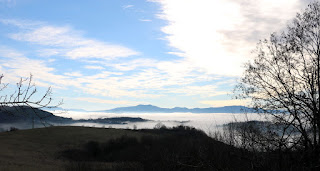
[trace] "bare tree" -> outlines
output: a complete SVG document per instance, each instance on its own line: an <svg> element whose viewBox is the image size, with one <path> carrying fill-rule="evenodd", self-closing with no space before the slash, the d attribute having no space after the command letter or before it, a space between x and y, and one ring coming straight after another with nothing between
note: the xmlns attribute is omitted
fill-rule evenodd
<svg viewBox="0 0 320 171"><path fill-rule="evenodd" d="M45 123L43 119L44 119L48 116L39 115L39 110L36 109L49 108L54 108L62 104L62 101L58 102L58 104L56 105L51 105L53 99L52 98L52 90L50 86L44 93L40 95L38 92L37 88L33 82L32 78L33 78L32 74L27 78L20 78L20 82L16 83L16 87L11 87L8 83L6 84L2 82L4 76L2 74L0 77L0 110L3 110L10 114L9 108L13 108L18 112L23 113L24 109L27 108L31 109L36 116L37 117L38 117L43 124ZM7 89L11 88L15 89L11 92ZM32 127L34 127L34 117L33 119L33 123Z"/></svg>
<svg viewBox="0 0 320 171"><path fill-rule="evenodd" d="M303 156L309 167L319 167L320 159L320 117L319 108L320 104L319 97L320 85L319 81L320 67L320 2L312 2L301 15L298 13L292 23L287 26L287 29L280 34L271 34L270 38L259 42L254 53L255 57L253 61L246 64L244 74L236 90L240 92L238 97L243 98L248 98L252 100L252 107L261 113L271 114L274 124L281 125L281 132L277 132L277 141L279 148L290 149L299 149L303 148Z"/></svg>

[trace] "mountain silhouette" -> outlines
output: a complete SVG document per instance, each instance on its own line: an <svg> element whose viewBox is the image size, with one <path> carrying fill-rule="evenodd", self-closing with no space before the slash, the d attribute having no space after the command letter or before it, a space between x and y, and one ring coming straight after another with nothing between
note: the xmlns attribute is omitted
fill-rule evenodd
<svg viewBox="0 0 320 171"><path fill-rule="evenodd" d="M181 107L167 108L163 108L151 105L136 105L138 106L122 107L116 108L108 110L99 111L99 112L118 113L254 113L254 109L249 108L244 106L228 106L220 107L200 108L191 108Z"/></svg>

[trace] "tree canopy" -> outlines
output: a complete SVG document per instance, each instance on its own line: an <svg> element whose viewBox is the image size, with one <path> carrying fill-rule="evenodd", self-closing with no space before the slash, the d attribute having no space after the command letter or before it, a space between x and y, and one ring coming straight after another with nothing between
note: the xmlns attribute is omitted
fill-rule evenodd
<svg viewBox="0 0 320 171"><path fill-rule="evenodd" d="M278 143L281 144L280 148L289 149L295 149L304 148L304 158L314 167L319 162L320 144L320 117L319 108L320 104L319 97L320 85L319 81L320 67L320 2L312 2L303 13L298 13L294 19L281 34L272 33L269 39L261 40L258 44L256 49L253 53L256 57L245 65L245 71L240 83L236 89L240 91L239 97L244 98L248 98L252 100L251 106L263 113L271 114L275 125L276 124L284 125ZM296 131L300 132L297 135ZM289 129L292 127L296 129Z"/></svg>

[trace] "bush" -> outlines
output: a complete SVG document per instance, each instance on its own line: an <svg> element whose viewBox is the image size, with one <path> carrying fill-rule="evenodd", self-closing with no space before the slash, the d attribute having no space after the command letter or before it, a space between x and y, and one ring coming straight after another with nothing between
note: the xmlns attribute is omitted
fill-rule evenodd
<svg viewBox="0 0 320 171"><path fill-rule="evenodd" d="M154 127L154 129L166 129L167 127L162 123L161 122L157 123Z"/></svg>
<svg viewBox="0 0 320 171"><path fill-rule="evenodd" d="M18 128L14 127L9 127L11 128L7 131L10 132L11 132L19 130Z"/></svg>

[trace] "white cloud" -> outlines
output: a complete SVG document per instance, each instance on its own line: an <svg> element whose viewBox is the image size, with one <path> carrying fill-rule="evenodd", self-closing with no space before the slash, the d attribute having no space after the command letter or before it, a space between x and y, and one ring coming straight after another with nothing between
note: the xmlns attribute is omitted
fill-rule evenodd
<svg viewBox="0 0 320 171"><path fill-rule="evenodd" d="M60 27L47 25L40 23L35 22L33 23L29 21L27 25L25 21L15 20L1 20L2 23L14 25L19 27L23 30L18 33L14 33L10 34L10 38L20 41L24 41L47 47L40 50L40 55L44 56L59 55L68 57L72 59L96 58L103 59L111 59L119 57L125 57L132 56L140 54L133 50L123 46L100 41L84 37L77 31L69 27Z"/></svg>
<svg viewBox="0 0 320 171"><path fill-rule="evenodd" d="M80 98L75 98L75 100L88 102L91 103L96 103L109 104L124 105L133 105L140 104L141 102L125 101L112 100L108 100L96 98L78 97Z"/></svg>
<svg viewBox="0 0 320 171"><path fill-rule="evenodd" d="M200 101L201 104L204 104L209 105L214 107L218 107L229 106L240 105L244 106L248 105L250 101L248 100L244 100L235 99L231 100L218 100L204 101Z"/></svg>
<svg viewBox="0 0 320 171"><path fill-rule="evenodd" d="M68 53L64 54L72 59L87 58L95 58L110 59L118 57L126 57L131 56L139 54L138 53L134 51L124 47L115 45L111 45L101 44L96 42L92 42L87 45L77 48L75 48L67 52Z"/></svg>
<svg viewBox="0 0 320 171"><path fill-rule="evenodd" d="M211 85L199 86L189 86L192 84L203 81L208 81L217 79L218 78L208 75L203 75L200 73L194 73L194 69L191 64L183 63L179 61L167 62L136 60L126 63L131 67L136 68L135 73L127 74L122 69L121 72L99 71L92 75L84 75L79 72L67 72L62 75L54 74L55 69L47 66L49 61L30 59L18 52L5 47L0 49L0 55L4 58L0 58L0 71L5 74L6 78L11 78L12 83L16 82L20 76L27 77L31 73L34 75L37 85L45 87L49 87L51 85L56 88L68 88L77 89L89 94L117 98L133 97L141 99L146 98L157 98L166 96L170 93L189 96L192 95L199 95L203 97L208 97L226 94L226 92L216 91L216 87ZM102 69L98 66L93 65L84 67L94 69Z"/></svg>
<svg viewBox="0 0 320 171"><path fill-rule="evenodd" d="M125 97L148 98L153 98L162 96L163 95L152 94L147 92L147 90L143 90L144 86L140 89L130 89L134 86L139 87L141 83L135 82L136 80L133 76L130 81L130 77L122 77L122 73L116 72L103 71L94 75L84 76L78 72L65 73L62 75L54 74L55 69L47 66L46 61L31 59L26 57L22 54L14 50L10 49L6 47L0 47L0 54L2 58L0 58L1 68L0 72L5 75L5 81L11 83L16 83L20 77L28 77L31 72L34 76L34 80L38 86L48 87L51 86L55 88L75 88L79 89L88 94L111 97ZM142 80L142 83L147 80Z"/></svg>
<svg viewBox="0 0 320 171"><path fill-rule="evenodd" d="M78 83L73 80L69 80L68 77L60 75L53 74L55 69L47 66L46 61L31 59L26 57L22 54L18 52L7 47L0 47L0 55L4 58L0 58L1 67L2 67L1 71L5 76L7 82L12 83L16 83L20 77L29 77L30 74L32 74L35 81L38 86L48 87L50 86L57 88L65 88L68 86L78 86L80 87Z"/></svg>
<svg viewBox="0 0 320 171"><path fill-rule="evenodd" d="M139 21L146 22L151 22L153 20L147 19L139 19Z"/></svg>
<svg viewBox="0 0 320 171"><path fill-rule="evenodd" d="M79 46L88 43L84 40L83 40L73 32L71 28L67 27L42 26L38 26L40 27L32 28L30 32L29 30L20 32L21 33L14 33L10 35L11 38L17 40L22 41L26 41L42 45L51 46L58 46L56 47L62 46L71 47L75 46Z"/></svg>
<svg viewBox="0 0 320 171"><path fill-rule="evenodd" d="M61 54L63 52L59 49L40 49L42 50L38 50L38 54L41 56L45 57L49 57Z"/></svg>
<svg viewBox="0 0 320 171"><path fill-rule="evenodd" d="M18 27L22 29L27 29L31 27L34 27L45 24L42 22L38 22L27 20L22 20L10 19L6 19L0 18L0 22L7 25L12 25Z"/></svg>
<svg viewBox="0 0 320 171"><path fill-rule="evenodd" d="M242 1L236 0L222 0L218 1L208 0L187 0L183 1L175 0L149 0L161 4L161 12L157 15L160 18L169 22L162 30L166 35L165 38L170 46L174 48L174 52L169 53L184 57L185 60L190 62L199 67L203 68L208 73L227 76L239 76L242 72L242 64L249 59L251 50L254 49L256 44L259 39L266 38L272 32L281 30L285 25L287 21L294 17L296 12L300 10L302 2L298 0L259 0L261 1L251 0Z"/></svg>
<svg viewBox="0 0 320 171"><path fill-rule="evenodd" d="M126 9L134 7L134 5L125 5L121 8Z"/></svg>
<svg viewBox="0 0 320 171"><path fill-rule="evenodd" d="M121 62L112 63L108 61L103 63L105 66L112 67L120 71L130 71L134 70L138 68L149 67L155 67L157 65L158 61L149 59L135 59L129 61L129 60ZM100 61L99 63L101 63Z"/></svg>
<svg viewBox="0 0 320 171"><path fill-rule="evenodd" d="M92 65L88 65L83 68L90 69L101 70L105 68L101 66Z"/></svg>
<svg viewBox="0 0 320 171"><path fill-rule="evenodd" d="M1 66L7 67L6 72L18 76L23 76L23 73L32 73L38 78L37 82L43 86L53 85L59 88L72 87L89 94L117 98L133 97L136 98L157 98L166 96L170 93L189 96L194 95L199 95L203 97L208 97L226 94L226 92L220 91L216 91L216 86L195 86L199 82L210 81L220 79L210 74L203 74L204 69L194 64L193 60L160 61L149 59L136 59L130 60L126 59L102 60L100 59L110 59L135 55L139 53L122 46L110 44L96 40L86 38L70 27L61 27L51 26L43 23L38 25L31 22L22 22L14 20L8 20L6 24L13 24L22 29L21 31L10 35L14 40L30 42L39 46L38 53L43 56L67 56L73 59L80 59L92 64L81 66L87 69L93 69L98 70L92 75L86 74L84 75L79 72L75 72L71 70L57 72L54 66L48 68L49 62L27 58L24 54L20 54L11 60L5 60ZM8 51L4 54L11 56L15 54L15 51ZM179 53L182 57L187 53L173 52L175 54ZM11 65L14 60L21 61ZM63 74L56 73L68 72Z"/></svg>
<svg viewBox="0 0 320 171"><path fill-rule="evenodd" d="M218 88L214 85L205 85L203 86L187 86L179 88L172 90L171 89L172 93L179 93L184 94L190 96L195 96L200 95L206 97L212 97L220 95L226 95L230 92L223 91L219 91L215 90Z"/></svg>
<svg viewBox="0 0 320 171"><path fill-rule="evenodd" d="M64 73L64 75L72 77L79 77L84 76L79 72L71 72L69 73Z"/></svg>
<svg viewBox="0 0 320 171"><path fill-rule="evenodd" d="M30 62L30 66L21 64L13 65L10 71L21 77L21 72L31 72L39 78L40 82L48 84L50 83L60 88L70 86L75 87L89 94L113 97L157 98L173 92L177 90L182 95L193 95L212 96L217 95L215 91L209 91L209 87L197 87L187 85L196 83L200 81L211 81L217 79L211 75L203 74L203 69L193 65L193 63L185 60L169 61L160 61L148 59L118 60L107 60L89 59L90 57L99 58L108 55L108 58L134 55L135 52L128 50L121 46L108 44L103 42L85 38L78 32L69 27L56 27L41 23L38 25L23 21L13 20L7 20L6 23L16 25L23 30L18 33L11 34L11 38L16 40L30 42L45 48L39 48L38 53L43 56L49 56L64 55L74 59L82 58L93 64L82 67L89 69L104 70L95 73L94 75L83 75L79 72L69 71L61 75L53 74L56 69L47 67L48 61L43 61L30 59L22 55L20 61ZM32 64L40 63L37 70L31 70ZM116 72L105 71L104 69L109 69L111 66ZM7 54L14 53L14 50L6 53ZM176 87L183 86L179 88Z"/></svg>
<svg viewBox="0 0 320 171"><path fill-rule="evenodd" d="M128 72L133 71L136 73L125 76L115 78L109 76L103 79L109 84L107 85L114 84L118 86L116 87L126 90L146 90L151 92L156 90L158 94L175 93L175 91L182 95L200 95L205 97L212 96L221 95L222 92L217 92L214 90L209 90L212 88L217 88L213 86L198 86L197 88L193 86L187 86L191 84L196 84L197 82L210 81L216 80L219 78L212 75L203 74L200 69L194 67L192 63L188 63L185 61L161 61L141 59L134 59L136 60L122 62L114 64L110 63L104 65L111 67L123 72Z"/></svg>

